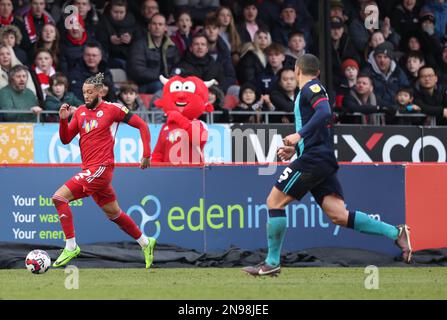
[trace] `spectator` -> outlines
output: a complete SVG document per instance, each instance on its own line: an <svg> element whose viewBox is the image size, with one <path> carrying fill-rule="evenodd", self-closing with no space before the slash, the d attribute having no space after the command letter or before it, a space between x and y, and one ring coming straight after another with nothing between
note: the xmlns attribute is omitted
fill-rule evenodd
<svg viewBox="0 0 447 320"><path fill-rule="evenodd" d="M374 88L372 80L367 74L359 74L356 85L350 90L349 94L344 97L342 113L340 119L342 123L354 123L371 124L376 125L380 124L377 117L370 115L373 114L385 111L385 108L379 106L376 96L374 93ZM357 116L352 117L352 113L361 113L362 115L360 121L359 121Z"/></svg>
<svg viewBox="0 0 447 320"><path fill-rule="evenodd" d="M9 82L9 73L12 68L18 65L22 65L15 55L11 48L1 45L0 46L0 89L6 87ZM36 87L30 74L27 75L27 80L26 84L27 88L31 90L33 94L37 95Z"/></svg>
<svg viewBox="0 0 447 320"><path fill-rule="evenodd" d="M189 47L190 47L192 38L194 33L192 29L193 27L193 22L191 16L188 12L181 12L178 17L176 24L178 29L171 37L171 39L176 46L181 56L183 56Z"/></svg>
<svg viewBox="0 0 447 320"><path fill-rule="evenodd" d="M139 85L140 92L153 94L164 87L159 80L159 75L162 74L168 78L171 73L172 67L178 63L180 58L179 52L175 45L166 34L167 32L166 18L160 14L155 14L152 18L149 27L149 35L138 40L133 44L129 53L129 61L133 61L128 66L128 76Z"/></svg>
<svg viewBox="0 0 447 320"><path fill-rule="evenodd" d="M39 49L36 54L33 69L37 77L38 83L40 86L43 93L43 98L45 99L47 93L50 86L50 77L56 73L53 64L53 58L50 51L46 49Z"/></svg>
<svg viewBox="0 0 447 320"><path fill-rule="evenodd" d="M417 0L401 0L401 3L396 6L393 11L391 18L391 22L392 26L396 31L403 38L407 38L409 34L411 34L419 29L419 15L420 5L417 4Z"/></svg>
<svg viewBox="0 0 447 320"><path fill-rule="evenodd" d="M335 84L337 87L340 83L342 77L340 73L342 62L349 58L359 61L359 57L354 46L348 36L345 32L345 27L342 20L337 17L331 17L331 24L332 62L332 66Z"/></svg>
<svg viewBox="0 0 447 320"><path fill-rule="evenodd" d="M213 114L214 119L213 123L228 123L230 122L229 111L228 109L224 109L224 102L225 96L223 92L216 86L214 85L209 88L209 103L211 103L212 104L214 108L214 112L221 112L223 113L219 115ZM201 118L205 116L203 114ZM203 121L205 120L200 119ZM206 121L206 116L205 119Z"/></svg>
<svg viewBox="0 0 447 320"><path fill-rule="evenodd" d="M362 65L366 65L367 64L369 60L373 58L373 52L377 46L385 42L386 41L382 31L378 30L376 30L372 32L368 41L368 44L365 48L363 58Z"/></svg>
<svg viewBox="0 0 447 320"><path fill-rule="evenodd" d="M11 25L7 25L0 28L0 39L2 44L8 47L12 48L16 56L22 64L27 65L29 64L27 54L20 46L22 39L22 35L18 27Z"/></svg>
<svg viewBox="0 0 447 320"><path fill-rule="evenodd" d="M405 62L405 67L404 69L412 87L414 87L417 82L418 78L418 74L419 70L425 63L423 55L420 51L412 51L407 54L407 55L404 60Z"/></svg>
<svg viewBox="0 0 447 320"><path fill-rule="evenodd" d="M219 23L220 29L220 35L229 49L231 53L233 63L236 67L240 59L241 49L241 39L236 26L233 15L230 9L222 6L217 9L216 14Z"/></svg>
<svg viewBox="0 0 447 320"><path fill-rule="evenodd" d="M237 75L239 83L243 84L249 81L254 82L258 80L263 72L267 65L267 58L265 54L265 49L272 44L271 36L269 32L265 30L258 30L255 35L255 39L253 43L245 44L241 52L241 59L237 69Z"/></svg>
<svg viewBox="0 0 447 320"><path fill-rule="evenodd" d="M175 8L178 8L178 12L183 11L189 11L191 14L194 21L196 25L203 25L204 22L208 13L216 11L218 9L220 2L219 0L175 0L173 1Z"/></svg>
<svg viewBox="0 0 447 320"><path fill-rule="evenodd" d="M221 85L225 88L229 88L231 85L235 85L237 82L236 76L236 72L232 62L230 52L222 39L219 35L219 25L217 19L213 17L205 19L205 25L204 29L205 35L208 41L208 51L212 58L219 64L223 66L223 70L225 77L225 82Z"/></svg>
<svg viewBox="0 0 447 320"><path fill-rule="evenodd" d="M123 83L120 87L119 94L117 102L125 106L133 112L147 111L147 108L138 94L138 86L134 82L128 81L130 82ZM141 113L137 115L139 115L145 122L149 123L149 114L145 113L145 114Z"/></svg>
<svg viewBox="0 0 447 320"><path fill-rule="evenodd" d="M61 40L61 49L60 47L61 54L60 69L63 73L68 74L69 70L73 68L73 64L83 56L84 49L87 44L95 41L88 34L85 29L85 24L83 19L79 14L77 17L76 25L65 33L65 37Z"/></svg>
<svg viewBox="0 0 447 320"><path fill-rule="evenodd" d="M253 42L255 34L259 29L263 29L267 30L269 28L263 23L258 18L258 5L256 0L245 0L242 4L243 16L243 20L238 24L237 29L241 39L242 44L249 42Z"/></svg>
<svg viewBox="0 0 447 320"><path fill-rule="evenodd" d="M47 24L43 26L41 34L38 39L35 45L35 51L37 52L38 49L46 49L50 51L52 56L54 60L54 65L59 69L60 53L60 35L58 29L52 24Z"/></svg>
<svg viewBox="0 0 447 320"><path fill-rule="evenodd" d="M294 31L289 34L288 39L288 46L285 53L286 57L285 64L288 68L294 69L296 60L300 57L306 53L306 47L305 34L300 31Z"/></svg>
<svg viewBox="0 0 447 320"><path fill-rule="evenodd" d="M365 1L361 4L358 16L354 18L349 26L349 35L352 40L355 47L360 54L363 53L370 35L375 30L373 25L367 29L365 21L367 17L367 12L366 7L372 5L377 7L376 1ZM395 48L399 43L400 37L391 27L390 19L386 16L384 20L379 22L380 29L384 36L386 41L391 42Z"/></svg>
<svg viewBox="0 0 447 320"><path fill-rule="evenodd" d="M412 88L401 88L397 93L396 97L397 109L400 115L413 114L421 112L421 108L417 105L413 103L414 99L414 92ZM398 117L396 123L400 125L423 125L423 119L415 117Z"/></svg>
<svg viewBox="0 0 447 320"><path fill-rule="evenodd" d="M344 5L342 0L332 0L330 4L330 12L329 16L332 17L337 17L341 19L344 24L348 22L349 18L344 12Z"/></svg>
<svg viewBox="0 0 447 320"><path fill-rule="evenodd" d="M272 31L272 41L278 43L286 47L288 43L288 35L292 32L296 31L300 31L304 33L306 42L308 46L312 46L311 31L310 25L306 25L303 23L304 21L298 14L296 7L292 2L285 1L281 7L280 19L276 23Z"/></svg>
<svg viewBox="0 0 447 320"><path fill-rule="evenodd" d="M278 85L273 89L270 95L270 99L275 108L276 111L293 113L295 105L295 100L299 91L297 84L296 76L294 70L285 68L279 72ZM294 115L281 115L276 122L287 123L294 123Z"/></svg>
<svg viewBox="0 0 447 320"><path fill-rule="evenodd" d="M447 43L445 43L440 56L438 66L439 64L439 82L442 86L447 88Z"/></svg>
<svg viewBox="0 0 447 320"><path fill-rule="evenodd" d="M0 0L0 27L11 25L18 27L23 37L20 45L23 50L27 51L31 47L31 43L24 23L20 19L15 17L13 14L14 9L12 0Z"/></svg>
<svg viewBox="0 0 447 320"><path fill-rule="evenodd" d="M126 70L126 62L128 58L128 52L132 43L137 35L136 20L132 13L128 11L128 5L126 0L111 0L105 13L100 20L100 27L96 33L96 38L101 44L104 50L109 53L108 62L110 68L117 68Z"/></svg>
<svg viewBox="0 0 447 320"><path fill-rule="evenodd" d="M90 38L94 38L96 30L99 20L98 14L94 6L92 5L91 0L72 0L67 2L63 9L64 13L67 5L73 5L77 7L78 13L82 18L84 25L84 29L87 33ZM73 26L74 21L66 20L67 17L74 13L71 11L67 11L70 13L63 15L58 24L58 29L61 37L65 37L66 31L72 29L66 27L66 24Z"/></svg>
<svg viewBox="0 0 447 320"><path fill-rule="evenodd" d="M357 79L359 71L359 66L356 60L350 59L346 59L341 66L341 71L343 75L340 82L336 86L336 108L340 108L343 100L345 96L349 94L351 89L357 84Z"/></svg>
<svg viewBox="0 0 447 320"><path fill-rule="evenodd" d="M83 95L82 88L84 81L90 77L95 75L100 72L105 74L105 84L108 88L108 94L104 99L107 101L113 101L115 97L115 93L112 75L107 67L107 63L103 60L103 56L100 44L90 43L85 46L82 57L76 61L73 67L69 70L68 75L72 92L75 94L78 99L83 99Z"/></svg>
<svg viewBox="0 0 447 320"><path fill-rule="evenodd" d="M42 111L42 108L38 105L38 101L36 95L26 87L29 79L29 72L27 67L22 65L17 65L10 69L9 78L9 84L0 90L0 109L7 110L14 110L18 111L27 110L31 110L35 115L39 115ZM10 122L28 122L35 121L35 117L31 114L3 114L3 121Z"/></svg>
<svg viewBox="0 0 447 320"><path fill-rule="evenodd" d="M50 86L45 101L44 105L44 109L48 111L59 111L61 105L66 103L75 108L83 104L83 100L78 99L73 92L68 91L69 89L69 82L67 77L63 74L59 72L50 77L50 82L49 80ZM50 122L54 122L58 121L58 115L49 114L51 115L47 115L46 120Z"/></svg>
<svg viewBox="0 0 447 320"><path fill-rule="evenodd" d="M420 107L422 112L430 116L436 117L436 125L447 125L447 93L445 88L438 85L438 77L435 68L429 66L425 66L419 69L419 76L418 83L416 87L417 90L415 94L415 103Z"/></svg>
<svg viewBox="0 0 447 320"><path fill-rule="evenodd" d="M247 82L242 85L240 89L239 95L239 99L240 103L232 110L238 112L252 112L256 111L261 112L263 108L262 103L261 97L256 87L251 82ZM238 123L260 123L260 116L253 115L247 114L242 114L236 115L236 114L232 116L233 118L233 122Z"/></svg>
<svg viewBox="0 0 447 320"><path fill-rule="evenodd" d="M403 71L394 60L393 44L386 42L379 45L374 51L373 58L369 61L370 65L368 68L368 73L372 76L375 93L378 101L380 105L389 107L394 105L394 98L399 88L410 86L409 85L408 79Z"/></svg>
<svg viewBox="0 0 447 320"><path fill-rule="evenodd" d="M158 2L154 0L145 0L142 2L141 9L141 17L139 17L139 21L140 21L138 29L139 29L140 35L138 36L145 36L151 19L154 15L160 13Z"/></svg>
<svg viewBox="0 0 447 320"><path fill-rule="evenodd" d="M421 9L421 13L424 11L430 11L434 15L435 19L435 27L434 31L437 37L440 39L444 38L447 30L447 2L444 0L428 0L425 6Z"/></svg>
<svg viewBox="0 0 447 320"><path fill-rule="evenodd" d="M193 36L192 43L189 50L181 60L177 67L181 70L182 76L196 76L204 81L208 81L213 79L217 80L218 84L217 86L224 92L228 89L226 86L226 80L224 74L223 66L217 63L208 52L208 42L206 37L203 33L199 33Z"/></svg>
<svg viewBox="0 0 447 320"><path fill-rule="evenodd" d="M258 90L263 94L269 94L273 88L274 84L277 82L278 76L278 72L284 67L285 55L285 49L281 45L276 43L272 43L266 50L267 59L268 63L260 78L257 82Z"/></svg>
<svg viewBox="0 0 447 320"><path fill-rule="evenodd" d="M42 31L43 26L49 23L54 24L55 22L53 18L45 11L45 0L31 0L30 7L28 11L23 17L23 18L27 32L29 38L31 43L35 43L40 35Z"/></svg>

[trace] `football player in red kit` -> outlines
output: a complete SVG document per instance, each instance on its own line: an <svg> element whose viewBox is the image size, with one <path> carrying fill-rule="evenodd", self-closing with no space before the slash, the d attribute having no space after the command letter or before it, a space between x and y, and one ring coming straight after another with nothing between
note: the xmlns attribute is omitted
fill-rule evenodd
<svg viewBox="0 0 447 320"><path fill-rule="evenodd" d="M147 124L138 116L132 113L125 107L119 104L106 102L102 98L104 75L100 73L86 80L83 86L83 93L85 101L85 105L80 106L74 113L69 124L68 118L72 109L67 103L62 105L59 112L60 118L60 127L59 132L62 143L67 144L71 142L76 135L81 135L79 140L82 162L82 171L69 180L57 190L52 198L58 213L66 239L66 244L65 248L52 267L62 267L80 254L80 247L76 244L72 213L68 203L74 200L91 196L98 205L105 213L109 219L115 223L125 232L135 239L140 245L145 256L146 268L150 267L153 261L153 252L156 242L154 238L147 238L128 215L121 210L111 183L114 169L114 155L113 151L116 133L118 126L112 132L112 124L124 122L133 127L139 129L143 144L144 151L140 166L143 170L149 166L151 153L150 146L150 134Z"/></svg>

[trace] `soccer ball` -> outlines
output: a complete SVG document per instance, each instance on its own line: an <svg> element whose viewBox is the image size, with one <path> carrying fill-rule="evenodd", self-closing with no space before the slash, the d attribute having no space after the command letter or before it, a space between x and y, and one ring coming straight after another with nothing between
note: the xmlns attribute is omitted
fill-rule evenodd
<svg viewBox="0 0 447 320"><path fill-rule="evenodd" d="M51 260L50 257L47 252L46 252L42 250L34 250L30 252L29 252L26 258L25 263L27 269L34 274L41 274L46 272L49 268L51 264Z"/></svg>

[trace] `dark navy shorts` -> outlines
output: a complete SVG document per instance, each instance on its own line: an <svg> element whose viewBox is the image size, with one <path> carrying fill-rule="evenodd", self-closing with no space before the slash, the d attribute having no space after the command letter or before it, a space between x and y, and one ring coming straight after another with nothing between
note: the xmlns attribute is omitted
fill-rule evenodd
<svg viewBox="0 0 447 320"><path fill-rule="evenodd" d="M337 170L317 170L314 172L307 172L303 170L299 159L294 161L285 169L275 185L276 188L300 201L309 191L321 207L325 195L335 195L344 200L342 188L338 180L337 174Z"/></svg>

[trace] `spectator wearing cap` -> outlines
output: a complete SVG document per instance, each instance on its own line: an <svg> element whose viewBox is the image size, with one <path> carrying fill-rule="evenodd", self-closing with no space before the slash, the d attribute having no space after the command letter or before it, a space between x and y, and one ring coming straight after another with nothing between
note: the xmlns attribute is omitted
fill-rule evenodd
<svg viewBox="0 0 447 320"><path fill-rule="evenodd" d="M338 17L331 17L331 24L332 64L334 77L339 79L342 75L340 74L341 66L342 62L347 59L351 58L359 61L359 56L354 46L349 37L345 32L345 26L342 20ZM335 82L339 82L337 79Z"/></svg>
<svg viewBox="0 0 447 320"><path fill-rule="evenodd" d="M258 5L256 0L246 0L242 2L243 20L237 25L237 29L241 39L241 44L252 42L254 38L256 32L260 29L268 29L267 25L258 19Z"/></svg>
<svg viewBox="0 0 447 320"><path fill-rule="evenodd" d="M401 37L404 38L416 31L419 27L419 19L420 3L416 0L401 0L401 3L396 6L393 11L390 18L392 26Z"/></svg>
<svg viewBox="0 0 447 320"><path fill-rule="evenodd" d="M306 5L305 1L299 0L265 0L257 2L261 2L258 7L259 15L260 20L267 24L269 30L273 30L277 22L278 18L281 14L282 9L284 5L292 4L296 10L298 12L303 25L310 26L314 24L314 20L308 9L308 5Z"/></svg>
<svg viewBox="0 0 447 320"><path fill-rule="evenodd" d="M345 24L349 19L349 18L344 12L344 5L342 0L331 0L330 5L330 17L336 17L340 18Z"/></svg>
<svg viewBox="0 0 447 320"><path fill-rule="evenodd" d="M272 38L273 42L283 45L285 48L288 44L288 36L291 32L296 31L300 31L304 33L307 45L312 47L311 29L311 25L306 25L297 10L295 5L291 2L286 1L281 5L280 17L277 21L272 30Z"/></svg>
<svg viewBox="0 0 447 320"><path fill-rule="evenodd" d="M373 54L373 58L368 61L370 65L366 70L373 80L373 84L378 103L383 106L389 107L394 104L394 98L399 88L409 86L408 79L403 70L398 65L394 59L394 52L393 45L388 42L384 42L375 49Z"/></svg>
<svg viewBox="0 0 447 320"><path fill-rule="evenodd" d="M446 89L438 84L438 76L435 68L428 66L424 66L419 71L419 77L416 89L414 103L420 107L422 112L428 115L436 117L436 125L447 125L447 93Z"/></svg>
<svg viewBox="0 0 447 320"><path fill-rule="evenodd" d="M445 37L447 29L447 2L444 0L429 0L426 4L421 10L421 12L426 11L430 11L433 15L435 19L434 24L435 22L435 29L434 31L438 38L441 39Z"/></svg>
<svg viewBox="0 0 447 320"><path fill-rule="evenodd" d="M378 6L375 1L366 1L361 4L360 9L358 16L353 19L349 26L349 34L352 40L357 51L361 54L363 53L368 41L370 34L376 30L373 25L369 26L365 21L367 17L367 12L366 7L370 5ZM383 34L386 40L391 43L396 47L399 43L400 37L391 27L390 19L387 16L383 21L379 21L379 27Z"/></svg>

